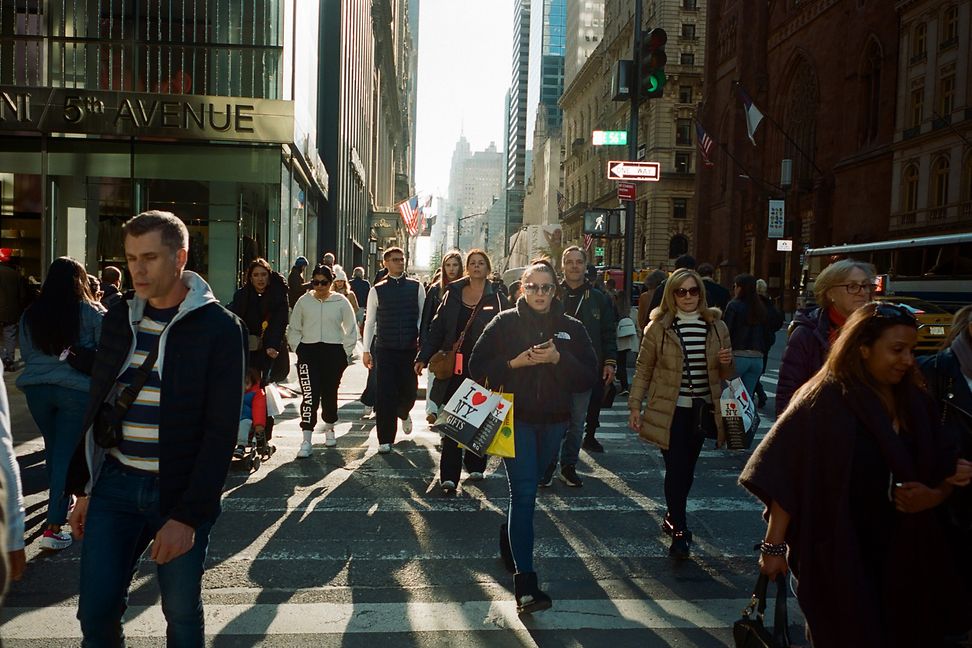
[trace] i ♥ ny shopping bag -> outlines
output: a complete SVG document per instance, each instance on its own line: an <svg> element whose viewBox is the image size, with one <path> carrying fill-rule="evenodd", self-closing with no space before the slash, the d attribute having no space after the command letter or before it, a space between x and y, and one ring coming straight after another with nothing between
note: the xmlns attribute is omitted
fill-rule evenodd
<svg viewBox="0 0 972 648"><path fill-rule="evenodd" d="M740 378L735 378L730 381L723 391L720 399L721 415L726 435L728 448L732 450L742 450L747 449L751 446L758 424L758 419L755 404L749 394Z"/></svg>
<svg viewBox="0 0 972 648"><path fill-rule="evenodd" d="M510 393L500 393L502 398L497 405L493 418L499 419L503 415L499 428L495 433L489 445L485 450L486 454L507 458L515 458L514 426L513 419L514 395Z"/></svg>
<svg viewBox="0 0 972 648"><path fill-rule="evenodd" d="M455 393L441 410L433 429L445 435L479 455L483 454L505 417L505 413L497 420L496 415L497 405L503 400L501 394L495 394L467 377Z"/></svg>

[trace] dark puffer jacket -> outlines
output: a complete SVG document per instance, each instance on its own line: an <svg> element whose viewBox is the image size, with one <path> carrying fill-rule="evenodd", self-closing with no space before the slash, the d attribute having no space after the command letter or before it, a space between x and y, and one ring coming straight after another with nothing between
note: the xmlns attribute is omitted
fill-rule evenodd
<svg viewBox="0 0 972 648"><path fill-rule="evenodd" d="M470 376L482 385L514 394L514 415L516 419L531 423L551 423L569 420L572 394L590 390L600 377L600 370L592 343L583 325L577 320L566 315L560 302L555 299L548 314L537 313L521 298L514 309L505 311L491 321L474 347L469 363ZM554 341L561 358L556 365L547 364L511 369L507 363L532 346L550 340Z"/></svg>
<svg viewBox="0 0 972 648"><path fill-rule="evenodd" d="M831 325L826 309L819 308L798 311L794 318L786 347L783 354L779 374L776 396L776 415L782 415L796 391L802 386L822 367L830 348L829 336Z"/></svg>
<svg viewBox="0 0 972 648"><path fill-rule="evenodd" d="M241 319L247 327L250 335L261 336L262 324L265 320L268 324L263 334L263 349L273 348L284 352L284 338L288 322L288 285L283 276L275 272L271 272L268 285L263 296L258 295L250 283L236 291L232 301L227 308Z"/></svg>
<svg viewBox="0 0 972 648"><path fill-rule="evenodd" d="M564 281L560 284L558 295L566 310L568 303L573 305L568 315L576 318L583 324L592 342L598 361L599 368L605 365L615 366L617 362L617 323L616 310L612 301L605 293L595 287L589 282L585 281L582 294L577 298L577 291L572 291Z"/></svg>
<svg viewBox="0 0 972 648"><path fill-rule="evenodd" d="M216 518L220 510L220 499L237 436L243 395L243 376L247 346L245 326L218 303L204 280L194 273L185 272L182 279L191 290L160 340L158 368L161 378L159 417L159 482L161 514L194 527ZM144 311L145 302L129 292L123 300L110 309L104 319L98 353L92 371L90 397L83 425L84 434L71 460L65 492L76 495L90 494L100 472L107 451L94 443L91 427L102 402L113 400L117 378L128 364L134 351L134 330Z"/></svg>

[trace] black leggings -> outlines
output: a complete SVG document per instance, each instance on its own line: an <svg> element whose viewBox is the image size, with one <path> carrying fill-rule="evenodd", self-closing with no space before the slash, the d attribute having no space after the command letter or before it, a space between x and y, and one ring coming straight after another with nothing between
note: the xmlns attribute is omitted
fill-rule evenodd
<svg viewBox="0 0 972 648"><path fill-rule="evenodd" d="M694 470L704 442L704 434L699 430L691 407L676 407L670 430L669 450L661 450L666 469L664 487L666 501L673 526L677 530L685 530L687 526L687 499L694 480Z"/></svg>
<svg viewBox="0 0 972 648"><path fill-rule="evenodd" d="M301 416L301 430L313 430L317 422L317 410L319 406L322 411L321 417L325 423L335 423L337 419L337 392L343 374L347 366L347 357L343 345L322 343L306 344L298 344L296 352L298 375L303 397L300 410Z"/></svg>

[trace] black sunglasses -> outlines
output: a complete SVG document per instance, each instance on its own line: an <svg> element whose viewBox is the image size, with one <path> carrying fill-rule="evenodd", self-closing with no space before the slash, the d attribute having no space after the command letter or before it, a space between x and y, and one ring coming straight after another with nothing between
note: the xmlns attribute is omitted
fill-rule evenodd
<svg viewBox="0 0 972 648"><path fill-rule="evenodd" d="M918 321L913 312L905 306L901 304L879 303L875 308L872 317L893 320L905 325L912 326L916 328L920 328Z"/></svg>
<svg viewBox="0 0 972 648"><path fill-rule="evenodd" d="M315 286L324 286L329 284L332 282L329 280L326 279L322 280L312 280L310 283Z"/></svg>

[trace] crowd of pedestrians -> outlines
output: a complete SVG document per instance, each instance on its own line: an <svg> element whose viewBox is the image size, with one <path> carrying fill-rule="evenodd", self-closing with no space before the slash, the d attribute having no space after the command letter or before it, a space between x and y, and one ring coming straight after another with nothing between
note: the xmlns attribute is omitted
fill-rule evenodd
<svg viewBox="0 0 972 648"><path fill-rule="evenodd" d="M399 431L410 435L420 376L428 371L425 414L432 425L466 379L514 397L515 456L502 459L511 495L497 550L511 574L517 611L528 614L552 607L552 597L541 589L534 562L536 498L557 477L570 488L584 485L577 468L580 451L605 452L597 434L600 413L619 393L627 400L630 428L662 453L666 510L661 523L672 558L690 560L694 541L687 514L697 463L706 438L722 448L728 439L720 401L726 381L739 377L749 396L767 404L761 377L785 319L759 278L741 273L727 289L714 279L714 268L685 254L670 275L659 270L648 276L635 313L612 279L598 283L583 248L571 245L558 260L534 260L508 288L483 249L447 252L428 286L408 274L405 250L384 249L381 272L369 283L361 266L349 275L329 252L316 265L299 256L285 278L260 257L248 264L230 304L221 306L202 277L186 270L189 232L179 218L166 212L145 212L124 225L124 240L132 291L123 292L123 271L109 265L96 278L70 257L55 259L36 298L0 264L2 364L17 372L11 336L18 337L23 366L15 381L44 440L49 493L41 549L56 551L83 537L78 615L86 646L116 646L125 640L121 620L133 573L148 545L157 568L169 645L198 646L205 642L200 579L230 462L242 458L254 433L270 436L277 413L269 410L277 384L294 374L300 389L298 460L312 457L314 431L323 431L325 448L335 447L339 388L346 369L359 359L369 371L364 417L374 416L379 455L391 454ZM767 530L759 546L759 570L773 578L792 570L812 645L934 646L972 626L972 305L959 310L945 346L935 355L914 359L918 323L909 309L874 300L874 269L866 263L843 259L822 270L813 286L817 306L796 313L789 329L776 391L777 420L749 458L739 483L766 505ZM0 389L0 464L3 584L24 572L24 515L5 393ZM469 482L485 478L487 459L442 436L437 485L444 496L456 493L465 469Z"/></svg>

